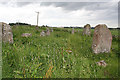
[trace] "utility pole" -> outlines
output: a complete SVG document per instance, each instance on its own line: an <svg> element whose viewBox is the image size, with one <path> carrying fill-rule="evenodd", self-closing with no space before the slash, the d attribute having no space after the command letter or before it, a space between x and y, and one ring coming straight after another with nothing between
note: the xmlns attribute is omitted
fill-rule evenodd
<svg viewBox="0 0 120 80"><path fill-rule="evenodd" d="M39 16L39 12L35 12L37 13L37 26L38 28Z"/></svg>

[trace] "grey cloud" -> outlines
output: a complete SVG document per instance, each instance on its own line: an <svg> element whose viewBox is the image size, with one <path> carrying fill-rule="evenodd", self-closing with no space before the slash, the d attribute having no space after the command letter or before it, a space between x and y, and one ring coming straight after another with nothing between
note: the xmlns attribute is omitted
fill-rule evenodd
<svg viewBox="0 0 120 80"><path fill-rule="evenodd" d="M102 20L111 21L115 23L117 22L117 17L118 17L117 15L118 11L120 15L120 6L118 6L116 5L118 4L120 5L120 1L119 3L115 2L117 3L112 2L114 3L110 2L40 2L42 3L37 2L37 4L39 3L41 8L41 6L48 6L53 5L55 7L61 7L65 10L68 11L72 11L76 10L85 9L87 11L91 11L91 15L92 13L94 17L94 15L96 16L94 20L93 18L93 21L97 21L101 20L102 22ZM34 4L35 6L36 2L17 2L12 4L16 4L18 8L19 7L23 7L30 4ZM1 2L0 4L7 5L8 2Z"/></svg>
<svg viewBox="0 0 120 80"><path fill-rule="evenodd" d="M75 10L85 8L83 7L89 4L90 3L84 2L45 2L41 3L41 6L48 6L52 5L56 7L61 7L67 10Z"/></svg>
<svg viewBox="0 0 120 80"><path fill-rule="evenodd" d="M21 7L31 4L35 3L33 2L13 2L9 1L7 2L0 2L0 4L5 5L9 4L10 3L17 6L17 7ZM14 6L13 5L13 7L14 7Z"/></svg>
<svg viewBox="0 0 120 80"><path fill-rule="evenodd" d="M66 10L70 11L82 9L91 10L101 10L109 8L116 8L116 6L112 7L114 6L109 6L111 5L107 3L109 2L40 2L42 3L38 2L37 3L40 3L41 6L48 6L52 5L56 7L61 7ZM31 2L25 1L27 2L16 2L12 4L16 4L17 7L22 7L27 5L36 3L37 2ZM1 2L0 4L6 4L10 2L12 1L10 1L8 2Z"/></svg>
<svg viewBox="0 0 120 80"><path fill-rule="evenodd" d="M97 19L104 20L112 20L110 19L115 20L116 20L117 16L118 18L117 14L118 6L117 4L119 3L115 2L117 3L107 2L44 2L40 4L42 5L40 6L48 6L52 5L56 7L61 7L65 10L72 11L77 10L84 9L88 11L92 11L92 13L90 14L92 14L96 13L97 17Z"/></svg>
<svg viewBox="0 0 120 80"><path fill-rule="evenodd" d="M27 5L32 4L32 2L18 2L16 3L18 7L26 6Z"/></svg>
<svg viewBox="0 0 120 80"><path fill-rule="evenodd" d="M0 2L0 4L6 4L8 2Z"/></svg>
<svg viewBox="0 0 120 80"><path fill-rule="evenodd" d="M42 5L40 6L48 6L52 5L56 7L61 7L66 10L76 10L83 9L83 8L87 10L101 10L106 9L112 7L113 8L117 8L109 5L108 6L108 2L44 2L40 4Z"/></svg>

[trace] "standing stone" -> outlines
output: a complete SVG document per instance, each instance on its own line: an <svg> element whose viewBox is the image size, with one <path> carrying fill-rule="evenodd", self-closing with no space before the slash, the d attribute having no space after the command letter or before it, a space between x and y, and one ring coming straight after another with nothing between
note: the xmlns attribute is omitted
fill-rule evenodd
<svg viewBox="0 0 120 80"><path fill-rule="evenodd" d="M37 26L35 27L37 31L39 31L39 27Z"/></svg>
<svg viewBox="0 0 120 80"><path fill-rule="evenodd" d="M51 32L53 32L53 28L51 28Z"/></svg>
<svg viewBox="0 0 120 80"><path fill-rule="evenodd" d="M2 22L0 22L0 41L2 41Z"/></svg>
<svg viewBox="0 0 120 80"><path fill-rule="evenodd" d="M77 33L77 30L74 30L75 33Z"/></svg>
<svg viewBox="0 0 120 80"><path fill-rule="evenodd" d="M13 43L13 35L12 31L11 26L5 23L1 22L0 23L0 27L2 27L2 41L5 42Z"/></svg>
<svg viewBox="0 0 120 80"><path fill-rule="evenodd" d="M41 31L40 36L45 36L45 33L42 29L42 33Z"/></svg>
<svg viewBox="0 0 120 80"><path fill-rule="evenodd" d="M96 26L94 31L93 40L92 46L93 52L97 54L98 53L102 53L106 52L106 53L110 52L111 47L112 43L112 36L110 31L105 24L100 24Z"/></svg>
<svg viewBox="0 0 120 80"><path fill-rule="evenodd" d="M72 34L74 34L74 27L72 30Z"/></svg>
<svg viewBox="0 0 120 80"><path fill-rule="evenodd" d="M83 35L90 35L91 33L91 28L90 24L87 24L84 26Z"/></svg>
<svg viewBox="0 0 120 80"><path fill-rule="evenodd" d="M46 34L48 37L50 35L50 31L48 27L47 29Z"/></svg>
<svg viewBox="0 0 120 80"><path fill-rule="evenodd" d="M78 30L77 32L79 33L81 31Z"/></svg>

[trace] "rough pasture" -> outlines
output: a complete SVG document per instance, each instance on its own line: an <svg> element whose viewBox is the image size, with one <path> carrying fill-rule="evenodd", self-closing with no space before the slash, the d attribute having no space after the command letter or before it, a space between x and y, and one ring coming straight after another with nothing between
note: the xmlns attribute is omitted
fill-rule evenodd
<svg viewBox="0 0 120 80"><path fill-rule="evenodd" d="M94 29L91 30L91 35L89 36L83 36L81 32L84 30L82 29L74 29L75 31L79 30L80 33L77 32L72 35L70 32L72 31L72 28L67 29L61 28L53 28L54 32L51 32L49 36L40 36L40 32L43 30L46 30L46 28L39 28L39 32L35 27L31 26L15 26L17 27L12 27L14 43L12 44L6 43L2 43L2 58L3 64L2 68L3 68L2 74L3 78L49 78L47 77L54 78L114 78L118 77L118 56L120 52L119 50L118 52L118 43L119 39L113 38L111 51L112 52L99 54L97 55L92 52L91 44L92 46L92 40ZM101 60L105 61L107 65L104 67L98 65L95 63L101 61ZM24 33L30 33L33 35L29 37L21 37L21 33L22 35ZM111 30L112 35L117 35L118 37L118 30Z"/></svg>

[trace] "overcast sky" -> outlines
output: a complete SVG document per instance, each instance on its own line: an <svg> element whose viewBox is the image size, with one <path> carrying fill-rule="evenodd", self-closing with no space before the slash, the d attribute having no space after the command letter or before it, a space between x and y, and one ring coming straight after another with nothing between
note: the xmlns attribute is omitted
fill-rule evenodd
<svg viewBox="0 0 120 80"><path fill-rule="evenodd" d="M65 26L79 26L83 27L85 24L89 24L93 27L94 27L98 24L105 24L109 27L118 27L118 2L111 2L112 0L105 2L32 2L16 2L12 1L4 2L0 2L0 22L12 23L17 22L30 23L28 24L36 25L37 21L36 22L37 17L37 13L35 13L35 11L39 11L40 12L39 19L39 25L45 25L58 27Z"/></svg>

